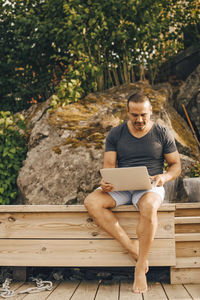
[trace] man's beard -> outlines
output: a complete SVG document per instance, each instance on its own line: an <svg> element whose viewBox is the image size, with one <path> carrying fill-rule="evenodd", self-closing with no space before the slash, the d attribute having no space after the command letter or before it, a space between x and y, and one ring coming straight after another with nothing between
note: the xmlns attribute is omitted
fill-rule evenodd
<svg viewBox="0 0 200 300"><path fill-rule="evenodd" d="M134 127L138 130L142 130L146 127L146 123L142 122L142 123L135 122L134 125Z"/></svg>

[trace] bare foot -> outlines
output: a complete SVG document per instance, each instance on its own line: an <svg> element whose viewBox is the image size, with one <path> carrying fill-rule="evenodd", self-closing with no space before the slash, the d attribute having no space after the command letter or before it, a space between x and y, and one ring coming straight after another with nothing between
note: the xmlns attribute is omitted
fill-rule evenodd
<svg viewBox="0 0 200 300"><path fill-rule="evenodd" d="M147 282L145 272L146 274L146 264L142 264L137 263L135 269L134 281L133 288L133 292L136 293L145 293L147 290Z"/></svg>

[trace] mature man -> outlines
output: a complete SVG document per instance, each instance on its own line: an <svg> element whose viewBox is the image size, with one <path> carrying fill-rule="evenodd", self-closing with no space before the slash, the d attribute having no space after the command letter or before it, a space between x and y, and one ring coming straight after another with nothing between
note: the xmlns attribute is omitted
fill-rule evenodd
<svg viewBox="0 0 200 300"><path fill-rule="evenodd" d="M144 293L147 289L146 273L148 272L148 254L154 238L157 226L157 211L161 204L164 198L164 190L163 186L166 182L174 179L179 176L181 169L179 155L173 138L167 129L151 120L152 110L151 104L147 96L140 92L130 96L127 103L127 109L128 121L112 129L107 137L104 158L104 168L126 167L139 166L146 166L151 179L154 183L151 190L133 191L113 191L113 186L101 180L101 186L92 193L87 196L84 203L89 213L94 219L96 223L113 237L120 242L123 247L130 253L136 262L133 289L134 293ZM109 208L129 203L133 203L139 210L140 214L139 222L137 226L137 234L138 240L134 241L130 239L124 230L120 225L115 215ZM164 158L169 166L167 171L163 174L163 168Z"/></svg>

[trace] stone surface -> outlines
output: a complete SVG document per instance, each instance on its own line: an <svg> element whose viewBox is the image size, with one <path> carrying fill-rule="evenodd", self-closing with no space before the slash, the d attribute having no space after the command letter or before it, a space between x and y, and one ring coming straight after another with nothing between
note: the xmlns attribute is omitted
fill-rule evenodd
<svg viewBox="0 0 200 300"><path fill-rule="evenodd" d="M169 99L171 96L170 87L167 85L154 89L147 83L138 82L110 89L102 93L90 94L80 102L53 110L48 110L50 100L43 104L33 106L26 114L26 120L31 132L28 148L27 158L24 162L19 174L17 182L19 190L19 197L17 203L30 204L71 204L82 203L86 195L95 189L99 185L100 179L99 169L102 167L105 137L112 127L121 123L126 117L126 100L130 94L141 89L148 95L152 102L154 113L154 119L169 127L175 135L178 147L181 153L195 157L197 150L193 137L187 125L171 106Z"/></svg>
<svg viewBox="0 0 200 300"><path fill-rule="evenodd" d="M190 119L196 132L198 132L198 137L200 137L200 63L195 70L188 77L182 86L181 86L175 102L175 106L178 112L186 119L186 117L184 113L182 105L184 105L188 113Z"/></svg>
<svg viewBox="0 0 200 300"><path fill-rule="evenodd" d="M164 62L160 69L159 73L157 76L157 80L163 81L167 81L169 80L169 76L175 76L180 79L185 80L196 68L196 67L200 62L200 47L198 46L191 46L186 49L180 52L176 55L170 59Z"/></svg>
<svg viewBox="0 0 200 300"><path fill-rule="evenodd" d="M183 181L183 185L187 195L189 202L200 202L200 178L184 178Z"/></svg>
<svg viewBox="0 0 200 300"><path fill-rule="evenodd" d="M188 193L187 193L183 183L183 179L187 177L189 177L190 171L190 169L195 160L185 155L181 154L180 153L181 165L182 171L180 176L177 179L166 183L164 187L166 192L164 201L168 203L171 202L189 202L192 200L188 197Z"/></svg>

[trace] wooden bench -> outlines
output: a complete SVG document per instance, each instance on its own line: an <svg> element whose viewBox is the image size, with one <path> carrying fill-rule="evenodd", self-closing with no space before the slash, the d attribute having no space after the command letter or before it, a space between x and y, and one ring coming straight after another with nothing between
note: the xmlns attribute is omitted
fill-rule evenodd
<svg viewBox="0 0 200 300"><path fill-rule="evenodd" d="M83 205L73 205L69 206L61 205L0 205L0 266L16 266L20 267L35 266L78 267L103 266L133 266L134 263L130 255L124 250L120 244L97 226L87 212ZM149 255L150 266L175 266L176 262L175 251L174 218L175 204L163 204L158 213L159 225L153 245ZM139 216L139 212L132 206L122 206L113 209L122 225L132 239L136 239L136 226Z"/></svg>

